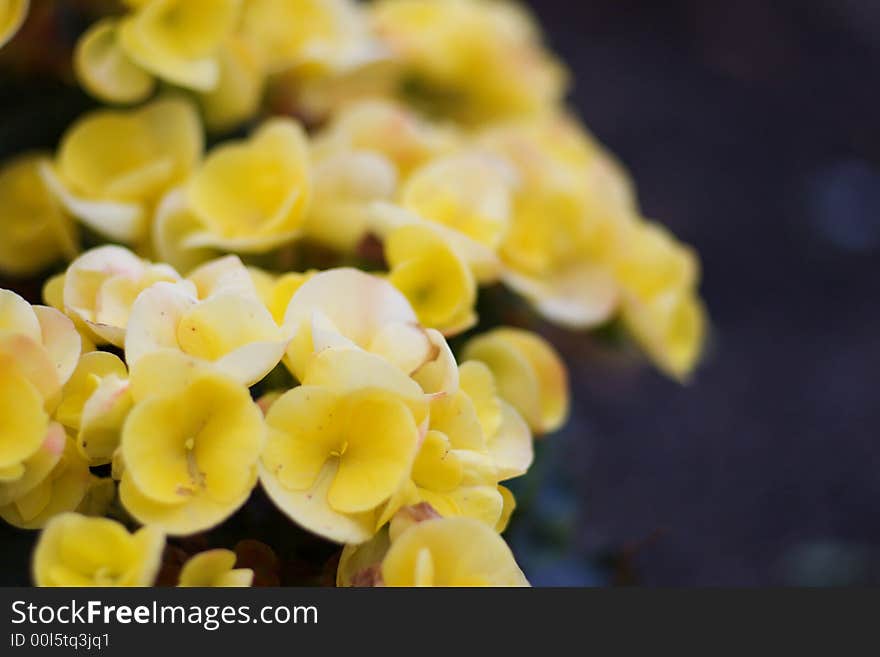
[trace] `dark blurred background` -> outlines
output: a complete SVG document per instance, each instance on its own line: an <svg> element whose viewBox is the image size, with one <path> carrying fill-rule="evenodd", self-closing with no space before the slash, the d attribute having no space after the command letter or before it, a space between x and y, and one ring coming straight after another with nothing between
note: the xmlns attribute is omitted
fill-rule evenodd
<svg viewBox="0 0 880 657"><path fill-rule="evenodd" d="M543 23L550 42L575 71L574 105L589 127L632 169L645 215L662 221L700 252L704 270L703 288L715 329L709 355L690 387L680 387L643 368L627 366L619 354L593 355L574 374L577 401L573 426L543 450L542 458L554 461L540 507L556 515L515 527L515 542L529 547L526 567L536 583L634 583L657 586L877 584L880 580L880 235L880 4L871 0L814 0L802 2L674 0L535 0L531 4ZM555 551L539 548L545 535L569 538L572 547Z"/></svg>
<svg viewBox="0 0 880 657"><path fill-rule="evenodd" d="M700 252L704 269L703 293L713 318L713 337L707 358L691 385L682 387L659 376L632 352L601 339L544 328L573 364L574 416L566 431L541 443L534 472L516 485L522 506L508 537L533 584L687 586L880 584L880 375L880 4L871 0L805 0L801 2L682 0L532 0L550 44L574 70L573 106L589 126L633 171L645 215L663 222ZM5 155L31 145L51 146L69 120L89 103L73 90L57 92L57 83L31 80L26 89L0 82L0 151ZM9 555L0 571L0 583L26 583L28 537L0 526L0 543Z"/></svg>

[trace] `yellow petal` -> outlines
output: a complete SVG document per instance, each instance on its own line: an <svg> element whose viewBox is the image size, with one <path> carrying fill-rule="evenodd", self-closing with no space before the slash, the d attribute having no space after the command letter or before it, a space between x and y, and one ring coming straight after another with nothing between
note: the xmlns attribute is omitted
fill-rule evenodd
<svg viewBox="0 0 880 657"><path fill-rule="evenodd" d="M324 271L312 277L297 290L287 309L284 320L284 327L295 336L288 351L288 358L295 376L301 381L313 355L313 347L309 330L303 328L310 326L316 311L325 316L341 335L363 348L367 348L382 328L389 324L398 323L416 324L418 320L407 299L388 282L355 269L341 268Z"/></svg>
<svg viewBox="0 0 880 657"><path fill-rule="evenodd" d="M265 78L262 61L259 52L241 39L231 38L221 47L218 54L219 78L216 87L200 96L200 100L208 128L215 131L224 131L234 127L257 113L262 97Z"/></svg>
<svg viewBox="0 0 880 657"><path fill-rule="evenodd" d="M24 276L37 273L62 257L73 257L77 249L75 229L69 216L63 212L40 176L40 168L48 161L46 156L40 153L28 153L14 158L0 168L0 213L4 228L4 238L0 243L0 271L15 276Z"/></svg>
<svg viewBox="0 0 880 657"><path fill-rule="evenodd" d="M412 478L418 486L440 492L450 492L458 486L462 478L462 465L455 453L451 451L449 440L444 434L433 429L427 433L412 469Z"/></svg>
<svg viewBox="0 0 880 657"><path fill-rule="evenodd" d="M341 448L343 437L343 417L340 411L340 396L327 388L305 385L290 390L273 403L266 417L266 422L270 430L268 441L262 457L263 466L282 486L294 490L305 490L313 485L333 451Z"/></svg>
<svg viewBox="0 0 880 657"><path fill-rule="evenodd" d="M532 434L526 422L513 406L505 402L501 406L502 413L500 425L495 433L491 434L487 442L487 447L496 467L498 480L502 481L523 475L527 472L533 461L534 455Z"/></svg>
<svg viewBox="0 0 880 657"><path fill-rule="evenodd" d="M78 41L73 58L74 68L78 79L87 90L98 98L107 102L130 103L140 102L149 96L155 87L155 79L134 63L125 53L120 46L117 32L117 21L113 19L104 19L94 24Z"/></svg>
<svg viewBox="0 0 880 657"><path fill-rule="evenodd" d="M236 0L156 0L138 7L135 13L121 21L119 32L120 43L126 54L147 70L162 78L178 85L204 91L214 88L218 81L220 72L216 56L217 50L234 28L240 2Z"/></svg>
<svg viewBox="0 0 880 657"><path fill-rule="evenodd" d="M371 512L354 514L346 514L335 511L327 501L329 489L335 479L339 464L335 460L327 462L313 486L306 490L293 490L286 487L261 464L260 469L260 481L265 491L279 509L295 522L309 531L335 542L346 544L358 544L369 540L375 532L375 513Z"/></svg>
<svg viewBox="0 0 880 657"><path fill-rule="evenodd" d="M339 469L328 492L328 502L335 510L350 513L365 512L376 507L396 490L405 476L409 473L418 447L419 431L410 411L404 403L389 395L368 391L349 399Z"/></svg>
<svg viewBox="0 0 880 657"><path fill-rule="evenodd" d="M34 454L42 444L49 426L49 419L43 407L44 403L39 391L21 374L14 368L4 367L0 372L0 469L20 464Z"/></svg>
<svg viewBox="0 0 880 657"><path fill-rule="evenodd" d="M20 473L13 480L0 483L0 506L6 506L28 493L45 480L56 465L63 454L67 439L63 427L57 423L51 423L48 427L46 434L40 447L36 452L21 463Z"/></svg>
<svg viewBox="0 0 880 657"><path fill-rule="evenodd" d="M210 529L223 522L245 504L257 479L255 467L247 470L251 478L246 489L233 501L217 501L206 495L194 495L188 501L178 504L162 504L147 497L137 489L127 471L123 474L119 489L120 500L127 511L140 522L155 526L170 535L179 536L191 535Z"/></svg>
<svg viewBox="0 0 880 657"><path fill-rule="evenodd" d="M386 258L391 269L390 280L409 300L423 325L445 331L451 328L460 328L462 324L461 316L472 313L476 297L476 283L465 261L431 228L424 224L410 224L396 229L386 238L385 247Z"/></svg>
<svg viewBox="0 0 880 657"><path fill-rule="evenodd" d="M9 41L18 31L27 16L29 7L29 0L4 0L0 5L0 48Z"/></svg>
<svg viewBox="0 0 880 657"><path fill-rule="evenodd" d="M465 358L483 361L493 372L501 395L519 411L536 433L541 434L556 430L565 422L569 409L569 395L566 369L560 357L549 343L535 334L518 329L501 328L475 338L468 343L464 352Z"/></svg>
<svg viewBox="0 0 880 657"><path fill-rule="evenodd" d="M34 306L33 310L40 324L42 335L42 343L55 366L59 382L63 385L71 376L77 365L82 347L81 339L72 321L61 312L53 308L45 306Z"/></svg>
<svg viewBox="0 0 880 657"><path fill-rule="evenodd" d="M253 570L247 569L233 570L236 560L236 554L230 550L220 549L215 549L199 553L190 558L183 566L180 573L178 586L183 587L240 586L250 586L253 578Z"/></svg>
<svg viewBox="0 0 880 657"><path fill-rule="evenodd" d="M505 542L489 527L483 523L467 518L444 518L417 523L401 534L391 546L382 564L383 581L389 586L412 586L416 585L449 586L528 586L527 582Z"/></svg>

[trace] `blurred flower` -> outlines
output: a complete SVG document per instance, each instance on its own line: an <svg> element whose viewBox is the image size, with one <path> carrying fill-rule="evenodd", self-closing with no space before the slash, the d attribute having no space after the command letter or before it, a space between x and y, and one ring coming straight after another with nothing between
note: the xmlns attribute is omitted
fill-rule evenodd
<svg viewBox="0 0 880 657"><path fill-rule="evenodd" d="M130 535L121 524L109 519L90 518L74 513L66 513L56 517L42 532L34 553L33 569L36 586L151 586L159 569L165 536L154 527L145 527Z"/></svg>
<svg viewBox="0 0 880 657"><path fill-rule="evenodd" d="M537 26L524 9L513 4L480 0L380 0L369 7L378 35L390 49L401 70L402 84L409 100L436 114L453 117L465 123L476 123L501 117L534 113L560 100L566 88L566 73L552 55L543 48Z"/></svg>
<svg viewBox="0 0 880 657"><path fill-rule="evenodd" d="M149 219L154 205L167 189L185 179L201 157L203 137L197 114L191 104L178 98L165 98L133 110L98 110L79 119L63 136L54 165L42 165L41 172L51 191L69 212L93 230L113 240L132 244L147 237Z"/></svg>
<svg viewBox="0 0 880 657"><path fill-rule="evenodd" d="M34 275L62 258L73 258L77 252L76 233L71 219L59 206L40 177L39 169L48 158L43 154L33 153L19 156L4 164L0 172L0 227L3 231L3 238L0 242L0 271L16 276Z"/></svg>
<svg viewBox="0 0 880 657"><path fill-rule="evenodd" d="M179 576L179 586L184 587L247 587L251 585L255 573L249 568L235 569L236 557L235 552L223 549L215 549L200 553L190 558L183 566Z"/></svg>
<svg viewBox="0 0 880 657"><path fill-rule="evenodd" d="M569 393L566 367L555 349L540 336L520 329L500 328L473 338L465 347L463 357L484 362L493 373L501 396L518 410L538 435L555 431L566 421L569 410Z"/></svg>

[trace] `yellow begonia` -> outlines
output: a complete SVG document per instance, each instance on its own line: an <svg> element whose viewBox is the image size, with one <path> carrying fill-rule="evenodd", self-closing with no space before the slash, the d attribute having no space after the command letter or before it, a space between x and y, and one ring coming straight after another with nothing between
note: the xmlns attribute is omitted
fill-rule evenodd
<svg viewBox="0 0 880 657"><path fill-rule="evenodd" d="M457 388L458 380L454 358L444 338L435 330L421 328L416 314L404 295L386 280L354 269L342 268L316 273L295 292L287 308L284 320L285 331L292 337L284 362L301 382L315 356L325 349L344 346L358 348L379 355L408 375L413 375L429 394L449 392Z"/></svg>
<svg viewBox="0 0 880 657"><path fill-rule="evenodd" d="M619 299L619 289L608 263L620 230L638 213L627 173L574 121L562 115L550 114L538 118L507 123L489 129L478 139L481 146L504 157L517 171L519 185L515 188L510 225L499 250L504 267L503 281L510 287L527 298L540 313L552 321L571 328L587 328L606 322L616 310Z"/></svg>
<svg viewBox="0 0 880 657"><path fill-rule="evenodd" d="M77 510L86 498L92 483L92 476L89 471L88 464L79 453L73 440L65 436L63 430L59 427L53 431L59 431L64 440L62 452L49 472L42 477L36 485L30 487L31 476L35 477L41 471L46 461L38 464L39 456L25 463L25 472L22 478L30 478L26 492L18 491L12 501L4 506L0 506L0 517L11 525L24 529L37 529L45 526L51 519L60 514ZM52 444L46 447L51 450L57 450L57 438L51 437Z"/></svg>
<svg viewBox="0 0 880 657"><path fill-rule="evenodd" d="M222 549L214 549L197 554L192 557L183 565L179 577L179 587L251 587L254 575L253 570L247 568L235 569L236 554L230 550Z"/></svg>
<svg viewBox="0 0 880 657"><path fill-rule="evenodd" d="M134 110L97 110L78 120L63 136L54 165L41 166L41 172L50 189L67 210L90 228L111 239L131 243L147 237L148 220L155 204L164 192L187 177L201 156L203 145L203 134L196 111L188 101L166 97Z"/></svg>
<svg viewBox="0 0 880 657"><path fill-rule="evenodd" d="M39 175L39 168L47 159L46 155L33 153L17 157L3 165L0 171L0 224L3 230L3 238L0 242L0 272L17 276L24 276L36 273L61 258L73 258L77 251L75 230L69 215L65 214L49 191Z"/></svg>
<svg viewBox="0 0 880 657"><path fill-rule="evenodd" d="M397 190L398 176L396 167L384 154L368 149L313 154L314 164L314 194L305 229L306 236L341 252L354 252L369 231L370 203L377 200L390 200Z"/></svg>
<svg viewBox="0 0 880 657"><path fill-rule="evenodd" d="M385 100L370 99L354 103L342 109L333 119L313 140L315 157L320 160L334 153L349 153L355 151L368 151L381 154L395 166L400 179L404 179L417 167L439 155L450 152L460 143L460 135L451 126L435 124L425 120L404 106Z"/></svg>
<svg viewBox="0 0 880 657"><path fill-rule="evenodd" d="M400 205L426 219L445 225L494 250L498 247L507 233L512 207L512 191L515 187L516 173L506 161L491 154L474 151L454 154L436 159L413 172L400 191Z"/></svg>
<svg viewBox="0 0 880 657"><path fill-rule="evenodd" d="M392 542L381 566L382 580L386 586L427 586L444 587L467 586L528 586L528 582L516 562L509 548L498 534L484 524L468 518L443 518L424 521L411 526Z"/></svg>
<svg viewBox="0 0 880 657"><path fill-rule="evenodd" d="M270 72L279 72L295 67L306 66L320 70L339 71L349 69L369 61L379 55L377 43L371 38L366 20L357 2L350 0L247 0L244 4L241 29L242 36L262 51Z"/></svg>
<svg viewBox="0 0 880 657"><path fill-rule="evenodd" d="M246 387L211 367L204 366L171 350L146 356L131 367L131 389L134 405L122 429L121 452L124 469L119 491L122 504L130 514L141 522L158 526L171 535L188 535L211 528L232 515L247 499L257 480L256 464L263 447L266 432L262 412L252 400Z"/></svg>
<svg viewBox="0 0 880 657"><path fill-rule="evenodd" d="M34 580L37 586L147 586L152 585L160 568L165 536L154 527L144 527L131 535L120 523L109 519L85 517L76 513L65 513L54 518L42 532L34 553L33 564Z"/></svg>
<svg viewBox="0 0 880 657"><path fill-rule="evenodd" d="M666 230L655 224L642 222L632 225L625 235L615 259L615 272L622 289L622 316L625 326L662 371L680 380L686 380L701 356L706 330L705 311L697 293L699 265L696 255L691 249L677 242Z"/></svg>
<svg viewBox="0 0 880 657"><path fill-rule="evenodd" d="M419 446L420 426L427 418L427 398L415 382L381 357L353 348L329 348L318 354L308 369L301 385L282 396L270 407L266 417L269 439L261 461L260 476L262 485L276 505L295 521L311 531L334 541L350 543L365 542L375 533L381 508L409 475Z"/></svg>
<svg viewBox="0 0 880 657"><path fill-rule="evenodd" d="M0 0L0 47L6 44L17 32L23 23L27 15L29 7L29 0Z"/></svg>
<svg viewBox="0 0 880 657"><path fill-rule="evenodd" d="M106 352L96 351L82 355L76 369L64 388L61 402L55 414L58 421L75 433L78 449L91 466L110 463L117 448L122 427L132 404L129 388L128 373L124 363L117 356Z"/></svg>
<svg viewBox="0 0 880 657"><path fill-rule="evenodd" d="M453 117L465 123L476 123L501 117L534 113L557 102L566 90L566 74L561 65L542 46L539 33L531 17L520 7L509 3L474 0L381 0L371 5L371 13L378 35L392 51L392 57L399 65L402 85L410 100L437 114Z"/></svg>
<svg viewBox="0 0 880 657"><path fill-rule="evenodd" d="M173 350L199 360L213 363L216 368L246 385L251 385L259 381L281 361L289 341L259 296L249 273L237 257L231 256L209 263L190 273L187 282L193 286L194 291L171 283L159 282L141 293L133 304L125 344L126 361L132 369L142 357L161 350Z"/></svg>
<svg viewBox="0 0 880 657"><path fill-rule="evenodd" d="M566 367L555 350L546 340L531 332L510 328L499 328L474 338L465 346L464 359L481 361L487 365L494 375L500 395L518 410L534 432L540 435L554 431L564 424L569 412L569 393Z"/></svg>
<svg viewBox="0 0 880 657"><path fill-rule="evenodd" d="M154 264L140 258L122 246L108 245L92 249L82 254L70 265L65 274L62 300L65 310L84 324L100 342L109 343L121 348L124 344L129 318L134 301L141 292L157 282L163 281L180 285L189 291L193 290L172 267L164 264Z"/></svg>
<svg viewBox="0 0 880 657"><path fill-rule="evenodd" d="M464 516L479 520L494 528L503 529L515 504L509 491L499 486L499 482L524 474L532 463L533 457L532 435L527 424L513 407L499 397L492 372L482 362L470 361L460 365L460 389L454 393L432 397L428 430L422 442L411 473L384 508L379 520L380 525L393 516L402 507L427 503L440 515L446 517Z"/></svg>
<svg viewBox="0 0 880 657"><path fill-rule="evenodd" d="M264 123L248 140L224 143L212 151L188 183L183 201L167 209L160 220L165 224L159 236L160 240L176 240L176 244L156 246L161 253L209 248L216 248L238 252L259 253L268 251L292 240L301 234L311 197L311 176L306 136L298 123L289 118L275 118Z"/></svg>
<svg viewBox="0 0 880 657"><path fill-rule="evenodd" d="M407 587L424 586L447 587L482 586L530 586L503 539L483 523L467 518L440 518L429 511L423 511L420 506L401 509L392 521L391 530L381 532L367 544L346 546L340 559L337 575L337 586L400 586Z"/></svg>
<svg viewBox="0 0 880 657"><path fill-rule="evenodd" d="M440 330L445 336L460 333L474 325L477 319L474 307L476 300L476 282L468 264L442 236L428 224L408 224L393 230L386 238L384 243L385 255L390 271L388 280L408 298L422 325Z"/></svg>
<svg viewBox="0 0 880 657"><path fill-rule="evenodd" d="M112 17L97 22L78 40L73 57L73 64L78 80L87 91L98 98L109 102L132 103L142 101L152 93L156 85L155 78L141 68L125 53L119 42L118 21Z"/></svg>
<svg viewBox="0 0 880 657"><path fill-rule="evenodd" d="M220 78L220 65L217 51L234 30L239 16L241 0L151 0L140 4L133 11L122 19L119 26L119 42L126 55L144 69L162 79L184 87L207 92L215 88Z"/></svg>

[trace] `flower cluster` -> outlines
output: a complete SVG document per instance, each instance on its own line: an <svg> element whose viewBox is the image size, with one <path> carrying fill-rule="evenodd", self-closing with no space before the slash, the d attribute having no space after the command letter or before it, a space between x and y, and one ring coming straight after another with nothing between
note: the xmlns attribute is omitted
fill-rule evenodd
<svg viewBox="0 0 880 657"><path fill-rule="evenodd" d="M589 329L616 320L662 371L684 381L697 365L706 330L696 255L659 225L643 218L627 172L562 105L568 74L545 47L531 17L513 4L488 0L123 0L116 14L99 19L81 36L72 55L77 78L89 93L116 106L88 112L67 129L54 152L24 153L0 167L0 272L17 277L44 275L43 305L33 305L12 291L0 290L0 517L21 528L43 528L33 560L38 585L149 585L157 580L166 541L201 534L229 520L259 485L282 514L316 536L343 545L338 585L528 585L502 537L517 502L504 482L526 474L534 458L533 440L560 429L570 412L566 366L551 344L535 332L514 326L479 326L481 289L502 284L546 320L570 329ZM178 572L180 586L250 586L255 576L230 550L212 549L193 555ZM0 0L0 45L22 24L28 2ZM247 124L233 139L216 136Z"/></svg>

